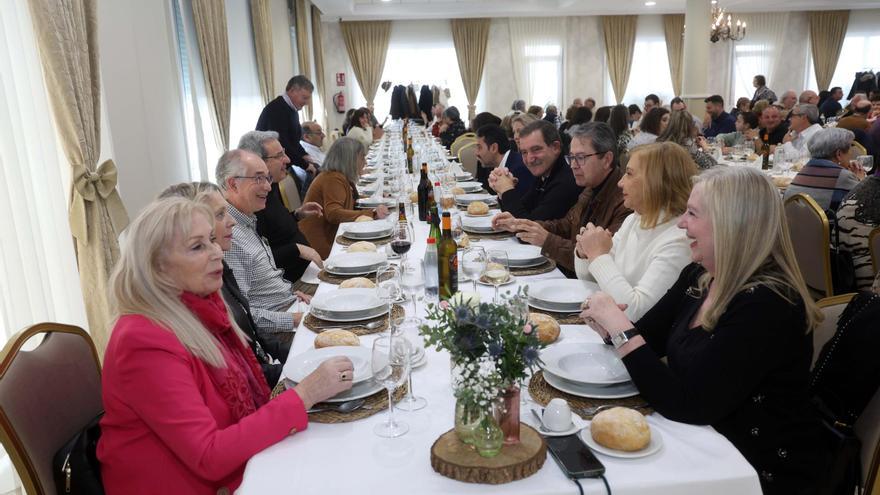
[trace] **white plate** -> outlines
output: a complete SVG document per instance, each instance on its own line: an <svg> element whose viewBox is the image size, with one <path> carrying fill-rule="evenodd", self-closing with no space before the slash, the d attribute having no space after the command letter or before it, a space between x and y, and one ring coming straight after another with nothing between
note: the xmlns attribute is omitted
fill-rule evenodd
<svg viewBox="0 0 880 495"><path fill-rule="evenodd" d="M632 382L610 385L595 385L571 382L556 376L544 369L543 375L546 382L554 388L572 395L587 398L610 399L617 399L626 398L638 395L638 390ZM561 336L557 341L561 340Z"/></svg>
<svg viewBox="0 0 880 495"><path fill-rule="evenodd" d="M376 235L382 233L387 236L392 229L392 225L387 220L383 219L381 220L376 220L360 222L354 222L346 223L343 227L346 235L358 236L369 235Z"/></svg>
<svg viewBox="0 0 880 495"><path fill-rule="evenodd" d="M391 229L390 231L375 233L377 234L354 234L347 232L342 233L342 236L349 239L358 241L363 240L373 240L386 238L391 235Z"/></svg>
<svg viewBox="0 0 880 495"><path fill-rule="evenodd" d="M347 275L358 275L370 273L387 264L387 254L378 252L360 252L352 253L346 252L333 255L324 262L324 270L332 274Z"/></svg>
<svg viewBox="0 0 880 495"><path fill-rule="evenodd" d="M359 181L365 183L369 183L374 182L378 180L378 176L374 174L363 174L365 175L360 176Z"/></svg>
<svg viewBox="0 0 880 495"><path fill-rule="evenodd" d="M492 195L485 193L471 193L469 194L462 194L455 196L456 203L468 205L472 202L478 201L482 201L488 204L492 203L493 205L496 201L496 197Z"/></svg>
<svg viewBox="0 0 880 495"><path fill-rule="evenodd" d="M370 396L384 389L383 385L371 379L358 384L353 385L352 388L331 398L322 402L335 403L339 403Z"/></svg>
<svg viewBox="0 0 880 495"><path fill-rule="evenodd" d="M540 356L544 368L559 377L575 383L600 384L610 385L631 381L630 375L612 347L604 344L586 342L555 345L549 347L541 351Z"/></svg>
<svg viewBox="0 0 880 495"><path fill-rule="evenodd" d="M464 210L464 215L467 217L479 218L480 217L490 217L495 215L499 213L499 210L491 210L488 212L484 214L472 214L467 212L467 210Z"/></svg>
<svg viewBox="0 0 880 495"><path fill-rule="evenodd" d="M472 181L463 181L461 182L457 182L456 186L462 188L468 193L481 191L483 187L480 182Z"/></svg>
<svg viewBox="0 0 880 495"><path fill-rule="evenodd" d="M361 322L381 316L389 312L389 305L385 305L376 309L361 313L345 313L341 314L335 313L320 313L313 309L311 311L315 317L329 322L346 323Z"/></svg>
<svg viewBox="0 0 880 495"><path fill-rule="evenodd" d="M395 201L389 199L369 198L362 198L357 200L357 206L368 207L375 207L380 205L393 206Z"/></svg>
<svg viewBox="0 0 880 495"><path fill-rule="evenodd" d="M528 283L529 303L537 308L559 312L572 312L579 311L581 303L593 293L599 290L597 284L576 279L550 279Z"/></svg>
<svg viewBox="0 0 880 495"><path fill-rule="evenodd" d="M353 383L360 383L372 378L371 359L371 352L369 348L358 346L334 346L318 349L312 349L291 358L284 366L284 374L293 381L300 382L323 362L333 357L344 356L350 359L353 365Z"/></svg>
<svg viewBox="0 0 880 495"><path fill-rule="evenodd" d="M542 255L540 246L524 245L516 245L506 247L510 267L525 267L536 266L546 261L546 258Z"/></svg>
<svg viewBox="0 0 880 495"><path fill-rule="evenodd" d="M540 434L546 437L566 436L569 435L574 434L588 426L588 422L576 414L572 413L572 421L571 426L567 429L559 432L548 430L545 425L545 430L541 430L537 418L527 409L523 409L524 415L523 417L526 423L527 423L537 430ZM540 410L535 411L540 415Z"/></svg>
<svg viewBox="0 0 880 495"><path fill-rule="evenodd" d="M376 289L364 288L350 288L348 289L341 289L316 295L312 300L311 307L319 311L343 315L353 313L366 313L380 308L386 304L378 298Z"/></svg>
<svg viewBox="0 0 880 495"><path fill-rule="evenodd" d="M456 181L470 181L473 177L472 173L467 172L464 172L460 173L456 173L455 175Z"/></svg>
<svg viewBox="0 0 880 495"><path fill-rule="evenodd" d="M662 437L657 429L649 424L651 435L651 439L648 445L644 449L634 452L630 452L613 449L599 445L592 437L589 427L589 425L580 432L580 437L590 448L596 452L612 457L630 459L640 458L652 455L660 451L663 445Z"/></svg>

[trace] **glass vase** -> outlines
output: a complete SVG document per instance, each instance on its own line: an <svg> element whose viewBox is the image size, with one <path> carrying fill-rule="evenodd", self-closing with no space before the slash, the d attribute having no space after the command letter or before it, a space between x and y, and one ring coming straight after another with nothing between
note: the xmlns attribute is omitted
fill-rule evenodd
<svg viewBox="0 0 880 495"><path fill-rule="evenodd" d="M501 391L495 410L496 419L503 433L504 445L512 445L520 443L520 398L521 392L519 386L513 385Z"/></svg>
<svg viewBox="0 0 880 495"><path fill-rule="evenodd" d="M460 399L456 401L455 420L455 431L460 441L471 446L474 442L474 432L480 422L483 412L479 407L466 401Z"/></svg>
<svg viewBox="0 0 880 495"><path fill-rule="evenodd" d="M504 444L504 435L493 414L487 413L483 414L473 433L473 444L480 456L489 458L497 456L501 451Z"/></svg>

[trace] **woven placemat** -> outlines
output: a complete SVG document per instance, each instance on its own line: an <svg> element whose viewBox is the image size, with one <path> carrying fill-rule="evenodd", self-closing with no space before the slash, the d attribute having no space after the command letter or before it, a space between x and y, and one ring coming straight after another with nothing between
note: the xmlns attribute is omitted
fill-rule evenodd
<svg viewBox="0 0 880 495"><path fill-rule="evenodd" d="M317 276L319 280L332 284L337 285L341 284L344 281L352 278L361 277L375 281L376 272L374 271L366 274L354 275L338 275L329 273L322 269ZM386 272L381 281L387 280L393 277L393 272Z"/></svg>
<svg viewBox="0 0 880 495"><path fill-rule="evenodd" d="M530 305L529 310L530 312L544 314L552 317L560 324L585 324L584 320L580 318L579 313L565 313L553 312L536 308Z"/></svg>
<svg viewBox="0 0 880 495"><path fill-rule="evenodd" d="M468 236L471 241L488 240L497 240L506 239L514 236L516 234L509 232L481 233L466 232Z"/></svg>
<svg viewBox="0 0 880 495"><path fill-rule="evenodd" d="M315 317L312 313L308 313L305 317L303 323L305 327L317 333L321 333L327 329L342 328L351 332L359 336L385 332L388 328L388 317L387 313L371 319L358 322L354 324L350 323L331 322ZM394 304L391 310L391 317L392 321L399 319L405 316L405 311L403 306ZM364 326L373 322L381 323L375 328L369 330Z"/></svg>
<svg viewBox="0 0 880 495"><path fill-rule="evenodd" d="M511 267L510 271L513 275L522 276L536 275L551 272L556 268L556 262L548 258L545 262L537 266L521 268L517 267Z"/></svg>
<svg viewBox="0 0 880 495"><path fill-rule="evenodd" d="M345 246L349 246L360 240L356 240L350 239L342 235L338 235L335 240L335 242L341 245ZM370 242L377 246L384 245L391 241L391 237L390 235L377 239L364 240Z"/></svg>
<svg viewBox="0 0 880 495"><path fill-rule="evenodd" d="M549 385L544 378L542 371L537 371L530 379L528 390L533 400L545 407L553 398L561 398L567 401L573 411L585 419L591 419L593 415L586 415L579 409L590 408L605 405L613 406L634 407L640 407L636 410L646 415L653 413L653 409L649 407L645 407L646 401L639 395L627 398L613 399L602 399L586 398L573 395L563 392Z"/></svg>
<svg viewBox="0 0 880 495"><path fill-rule="evenodd" d="M380 412L387 411L388 407L388 396L387 392L384 388L379 391L365 398L365 403L361 408L349 413L342 413L335 411L326 411L311 413L309 415L309 422L332 424L333 423L344 423L351 422L371 416ZM392 396L395 403L399 402L407 393L407 386L405 382L404 384L396 389ZM274 398L287 389L284 383L285 380L281 380L275 387L272 392L271 397ZM319 403L314 406L319 407L324 403Z"/></svg>

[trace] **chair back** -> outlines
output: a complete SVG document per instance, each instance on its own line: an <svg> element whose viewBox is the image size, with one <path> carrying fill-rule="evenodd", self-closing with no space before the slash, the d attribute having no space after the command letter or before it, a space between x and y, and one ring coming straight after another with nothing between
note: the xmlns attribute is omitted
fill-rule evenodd
<svg viewBox="0 0 880 495"><path fill-rule="evenodd" d="M868 154L866 149L863 145L856 141L852 141L851 148L850 150L852 158L855 158L860 156L864 156Z"/></svg>
<svg viewBox="0 0 880 495"><path fill-rule="evenodd" d="M862 479L865 495L880 495L880 446L880 388L871 400L854 425L855 434L861 442L861 461Z"/></svg>
<svg viewBox="0 0 880 495"><path fill-rule="evenodd" d="M837 330L837 326L838 320L841 314L855 294L851 293L822 299L816 302L824 316L823 320L813 331L813 356L811 364L811 368L814 366L824 345L833 337Z"/></svg>
<svg viewBox="0 0 880 495"><path fill-rule="evenodd" d="M57 493L52 471L53 455L102 410L100 361L95 346L88 334L79 327L54 323L42 323L28 327L11 338L0 354L0 438L22 481L26 493L33 495L48 495ZM30 339L41 337L42 341L33 350L22 350L23 345Z"/></svg>
<svg viewBox="0 0 880 495"><path fill-rule="evenodd" d="M476 143L476 135L473 133L466 133L459 136L450 146L450 152L453 156L457 156L459 151L465 146L472 143Z"/></svg>
<svg viewBox="0 0 880 495"><path fill-rule="evenodd" d="M873 273L876 275L880 266L880 227L879 227L872 230L869 234L869 248L871 255Z"/></svg>
<svg viewBox="0 0 880 495"><path fill-rule="evenodd" d="M463 170L470 173L475 177L477 176L477 169L478 159L476 153L476 142L471 142L460 149L457 155L458 159L461 164Z"/></svg>
<svg viewBox="0 0 880 495"><path fill-rule="evenodd" d="M829 297L833 295L830 256L830 232L829 223L826 215L814 200L806 194L799 193L792 196L785 201L785 210L789 231L799 268L809 289L821 297Z"/></svg>

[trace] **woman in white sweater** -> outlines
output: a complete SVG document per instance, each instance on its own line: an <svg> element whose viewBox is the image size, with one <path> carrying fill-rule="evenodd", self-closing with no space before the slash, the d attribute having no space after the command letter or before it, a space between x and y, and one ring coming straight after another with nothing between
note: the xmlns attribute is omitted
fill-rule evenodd
<svg viewBox="0 0 880 495"><path fill-rule="evenodd" d="M641 146L631 151L625 174L618 183L623 192L625 206L635 211L623 223L620 229L613 235L605 229L588 224L577 237L575 256L575 266L578 278L594 281L618 303L627 305L626 314L633 322L641 317L661 298L677 279L681 271L690 261L689 243L684 231L676 226L678 218L685 211L692 184L692 179L699 171L687 151L675 143L663 142Z"/></svg>

